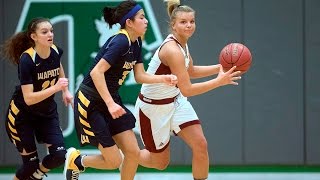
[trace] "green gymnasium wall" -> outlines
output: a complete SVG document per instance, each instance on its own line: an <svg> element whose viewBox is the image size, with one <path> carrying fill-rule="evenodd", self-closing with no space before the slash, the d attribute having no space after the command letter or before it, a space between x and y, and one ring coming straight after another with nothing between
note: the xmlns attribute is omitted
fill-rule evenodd
<svg viewBox="0 0 320 180"><path fill-rule="evenodd" d="M194 64L205 65L219 63L217 58L222 47L231 42L242 42L251 50L253 57L253 64L248 73L244 75L239 86L225 86L196 97L189 98L200 117L207 138L211 160L211 165L308 165L320 165L320 146L319 142L320 134L320 85L319 81L320 55L320 22L320 1L316 0L224 0L206 1L186 0L180 2L192 6L196 11L196 17L197 31L189 42L190 51L194 60ZM16 68L5 61L0 61L0 101L2 125L0 125L0 166L14 166L19 163L20 159L13 145L9 143L3 124L6 111L14 86L18 81ZM0 40L1 44L15 32L20 21L25 4L25 0L0 0ZM148 11L147 18L151 19L147 40L149 45L157 41L159 37L164 38L168 32L167 24L168 20L164 4L160 0L140 1ZM191 165L191 153L187 146L177 138L173 136L171 150L172 156L171 165ZM55 43L66 49L62 60L67 71L72 68L67 63L72 52L68 45L70 38L66 30L69 26L64 23L59 23L54 26L55 30ZM31 12L26 13L26 20L36 13L54 17L54 11L76 13L68 3L62 4L60 0L58 4L51 4L47 10L44 4L34 4L30 6ZM76 57L81 52L91 52L98 49L99 35L88 36L92 41L85 41L78 38L81 34L75 35L75 44L74 53ZM90 1L88 13L96 14L91 17L87 14L82 13L92 19L97 19L103 3L114 5L115 1ZM61 126L65 131L68 127L69 110L59 103L59 110L61 118ZM79 21L74 24L78 34L85 28L86 32L94 32L96 27L88 22ZM134 85L128 85L123 91L125 101L132 105L135 96L128 95L126 88L138 92L140 86ZM88 53L82 61L82 65L75 64L75 72L85 71L86 63L91 62ZM69 147L71 143L74 139L74 133L65 138ZM74 0L75 7L80 6L78 1ZM44 154L45 150L41 147L40 154ZM59 94L56 102L60 102ZM36 10L43 7L42 11ZM79 18L80 14L73 18ZM145 54L150 53L145 50Z"/></svg>

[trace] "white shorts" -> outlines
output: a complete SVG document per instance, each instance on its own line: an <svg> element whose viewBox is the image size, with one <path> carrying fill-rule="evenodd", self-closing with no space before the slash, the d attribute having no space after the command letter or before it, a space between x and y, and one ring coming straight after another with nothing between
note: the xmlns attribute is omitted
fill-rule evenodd
<svg viewBox="0 0 320 180"><path fill-rule="evenodd" d="M172 100L173 102L168 103L164 104L152 104L153 101L147 98L143 98L140 94L135 107L135 117L136 115L138 129L140 130L140 135L146 149L152 152L161 152L169 145L170 137L172 133L177 134L184 128L196 124L201 124L198 117L192 106L185 96L179 95Z"/></svg>

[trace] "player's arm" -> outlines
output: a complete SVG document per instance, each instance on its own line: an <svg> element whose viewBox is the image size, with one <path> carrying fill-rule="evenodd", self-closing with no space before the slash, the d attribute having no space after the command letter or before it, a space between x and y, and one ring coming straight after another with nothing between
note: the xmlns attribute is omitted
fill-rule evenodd
<svg viewBox="0 0 320 180"><path fill-rule="evenodd" d="M148 84L155 83L165 83L169 85L176 85L177 81L177 79L175 75L152 75L146 72L145 71L143 64L144 63L139 63L134 66L134 74L136 82L141 84L144 83Z"/></svg>
<svg viewBox="0 0 320 180"><path fill-rule="evenodd" d="M60 78L56 84L44 90L36 92L32 92L34 91L34 87L33 84L29 84L21 85L21 88L22 90L25 103L29 106L40 102L51 96L57 92L68 86L68 81Z"/></svg>
<svg viewBox="0 0 320 180"><path fill-rule="evenodd" d="M237 85L238 83L234 82L239 78L235 76L240 72L232 72L235 67L231 69L228 72L224 73L220 67L218 76L214 79L203 82L191 84L191 83L189 74L185 66L185 60L183 55L180 49L174 41L172 41L165 44L162 48L159 53L160 59L164 61L170 68L171 72L177 76L178 80L178 86L182 94L187 97L202 94L218 87L229 84Z"/></svg>
<svg viewBox="0 0 320 180"><path fill-rule="evenodd" d="M114 119L115 119L121 116L126 113L124 109L119 105L115 103L108 89L107 84L105 81L105 78L104 73L112 66L103 58L100 59L100 60L95 66L90 73L90 75L98 92L108 108L109 111L113 118Z"/></svg>
<svg viewBox="0 0 320 180"><path fill-rule="evenodd" d="M20 60L19 67L20 75L19 80L20 78L21 87L25 103L29 106L40 102L51 96L57 92L68 86L68 80L66 79L60 78L56 84L52 86L46 87L44 87L44 89L40 91L34 92L34 88L33 83L32 74L34 70L34 64L32 60L29 55L25 54L23 54Z"/></svg>
<svg viewBox="0 0 320 180"><path fill-rule="evenodd" d="M190 61L188 71L190 78L193 79L207 77L213 75L218 74L220 69L220 65L218 64L214 65L202 66L194 66L193 64L193 60L190 54Z"/></svg>
<svg viewBox="0 0 320 180"><path fill-rule="evenodd" d="M63 87L62 94L62 99L65 105L67 106L69 103L73 108L73 97L68 88L68 86L64 88ZM66 78L65 74L64 69L61 63L60 62L59 77L60 78Z"/></svg>

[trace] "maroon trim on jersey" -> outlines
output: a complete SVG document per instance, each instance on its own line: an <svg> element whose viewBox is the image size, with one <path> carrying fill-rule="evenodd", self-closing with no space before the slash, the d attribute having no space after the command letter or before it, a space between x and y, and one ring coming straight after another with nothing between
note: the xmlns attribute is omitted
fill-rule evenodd
<svg viewBox="0 0 320 180"><path fill-rule="evenodd" d="M150 152L157 153L163 152L169 145L170 141L161 149L157 149L155 145L152 133L152 130L150 120L141 110L139 110L140 126L142 139L146 149L150 151Z"/></svg>
<svg viewBox="0 0 320 180"><path fill-rule="evenodd" d="M180 125L179 126L181 130L192 125L199 124L201 124L200 120L193 120L188 122L187 122ZM177 133L173 131L174 134L177 135Z"/></svg>
<svg viewBox="0 0 320 180"><path fill-rule="evenodd" d="M162 63L161 63L157 70L156 69L155 75L170 74L171 74L171 70L170 70L169 66L167 66Z"/></svg>
<svg viewBox="0 0 320 180"><path fill-rule="evenodd" d="M140 93L139 96L138 96L141 101L145 102L145 103L158 105L169 104L173 102L174 102L174 101L176 97L168 98L159 100L155 100L153 99L147 98Z"/></svg>

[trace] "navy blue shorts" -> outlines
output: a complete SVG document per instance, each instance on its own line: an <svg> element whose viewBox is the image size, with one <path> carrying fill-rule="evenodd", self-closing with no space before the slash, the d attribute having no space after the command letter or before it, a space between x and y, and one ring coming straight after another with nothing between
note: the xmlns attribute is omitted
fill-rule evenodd
<svg viewBox="0 0 320 180"><path fill-rule="evenodd" d="M47 117L39 116L33 114L25 110L23 106L13 100L11 100L7 113L5 124L7 133L9 138L11 142L15 145L19 152L23 152L23 148L28 152L32 152L37 150L35 139L36 138L39 143L43 143L50 144L58 146L64 146L64 141L61 128L59 122L58 113L56 112L54 116Z"/></svg>
<svg viewBox="0 0 320 180"><path fill-rule="evenodd" d="M114 140L113 140L112 136L134 128L136 120L132 113L121 103L120 97L113 97L115 102L123 107L127 113L117 119L113 119L109 112L107 107L104 102L99 96L96 92L87 92L89 91L80 87L80 90L76 94L74 101L74 117L77 133L78 139L81 146L90 145L98 147L99 143L104 147L110 147L116 144Z"/></svg>

